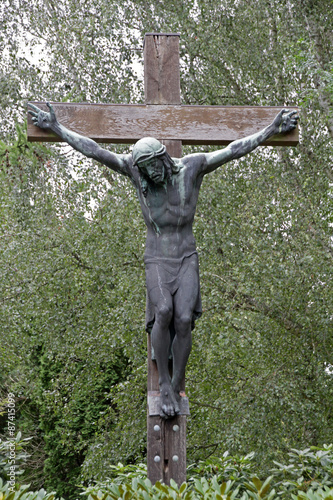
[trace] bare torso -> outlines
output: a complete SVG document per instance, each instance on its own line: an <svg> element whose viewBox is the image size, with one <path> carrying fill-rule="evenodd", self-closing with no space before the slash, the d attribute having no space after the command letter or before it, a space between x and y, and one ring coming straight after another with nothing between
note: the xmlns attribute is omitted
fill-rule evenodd
<svg viewBox="0 0 333 500"><path fill-rule="evenodd" d="M180 171L172 176L171 180L165 180L163 184L157 184L149 183L148 188L147 197L143 196L142 191L138 188L138 194L143 215L147 228L147 233L145 254L151 256L162 258L180 258L193 252L196 248L192 228L202 177L197 174L197 169L194 163L198 163L198 158L195 162L187 161L179 163Z"/></svg>

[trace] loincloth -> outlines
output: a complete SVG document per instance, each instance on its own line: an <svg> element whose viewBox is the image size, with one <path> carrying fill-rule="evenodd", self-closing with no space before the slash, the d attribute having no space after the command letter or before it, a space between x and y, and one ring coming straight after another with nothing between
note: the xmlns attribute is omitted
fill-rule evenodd
<svg viewBox="0 0 333 500"><path fill-rule="evenodd" d="M147 302L146 300L146 332L151 333L155 320L155 307L148 295L152 294L155 287L161 287L169 291L172 296L176 293L189 267L195 266L198 277L198 283L197 298L192 315L192 331L195 327L195 322L202 314L202 307L199 280L199 275L198 256L196 251L193 252L178 259L154 257L146 255L144 259L146 268ZM169 329L171 340L171 344L175 334L173 318L170 323Z"/></svg>

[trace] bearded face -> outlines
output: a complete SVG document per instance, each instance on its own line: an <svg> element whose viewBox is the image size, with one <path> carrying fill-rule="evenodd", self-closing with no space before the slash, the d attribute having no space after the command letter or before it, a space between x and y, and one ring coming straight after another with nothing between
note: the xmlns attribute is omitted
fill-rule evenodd
<svg viewBox="0 0 333 500"><path fill-rule="evenodd" d="M140 162L138 165L140 172L150 179L153 183L158 184L163 184L166 178L166 170L162 155L159 157L154 157L148 160Z"/></svg>

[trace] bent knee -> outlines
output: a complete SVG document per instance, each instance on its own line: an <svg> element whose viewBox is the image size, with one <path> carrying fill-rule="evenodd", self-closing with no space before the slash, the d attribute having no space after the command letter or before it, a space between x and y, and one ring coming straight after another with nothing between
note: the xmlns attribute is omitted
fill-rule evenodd
<svg viewBox="0 0 333 500"><path fill-rule="evenodd" d="M163 304L163 305L156 308L155 313L156 317L156 321L163 324L167 323L169 324L172 318L173 312L173 311L172 307L165 304Z"/></svg>
<svg viewBox="0 0 333 500"><path fill-rule="evenodd" d="M188 314L184 313L175 318L175 325L177 332L177 334L179 330L180 335L183 331L185 335L188 331L191 331L192 321L192 314Z"/></svg>

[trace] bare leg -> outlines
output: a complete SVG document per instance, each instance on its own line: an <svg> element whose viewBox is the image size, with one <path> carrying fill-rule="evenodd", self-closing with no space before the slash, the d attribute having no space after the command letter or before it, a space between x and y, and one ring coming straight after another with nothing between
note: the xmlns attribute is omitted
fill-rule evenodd
<svg viewBox="0 0 333 500"><path fill-rule="evenodd" d="M179 393L181 389L181 384L185 374L185 370L192 344L192 337L191 328L193 311L196 304L199 290L199 282L198 267L196 262L193 258L185 274L182 279L181 284L174 297L174 321L176 334L172 345L173 361L173 374L172 383L178 402L180 398Z"/></svg>
<svg viewBox="0 0 333 500"><path fill-rule="evenodd" d="M178 402L180 398L179 393L181 390L181 384L183 379L185 375L185 370L188 359L190 354L192 343L191 324L191 320L188 322L182 321L181 325L178 331L181 333L177 333L174 340L172 349L173 355L173 371L172 386L175 392Z"/></svg>
<svg viewBox="0 0 333 500"><path fill-rule="evenodd" d="M179 413L179 406L172 386L168 368L169 360L170 337L169 330L169 325L171 321L173 313L172 297L168 291L156 288L151 291L151 298L155 304L155 322L151 334L152 345L154 349L159 376L159 382L161 397L161 417L166 418L170 418Z"/></svg>

